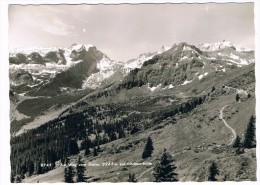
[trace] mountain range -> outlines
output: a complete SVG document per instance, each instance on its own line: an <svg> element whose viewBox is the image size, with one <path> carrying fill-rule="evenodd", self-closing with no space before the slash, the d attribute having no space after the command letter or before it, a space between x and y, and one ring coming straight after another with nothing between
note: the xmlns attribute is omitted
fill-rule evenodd
<svg viewBox="0 0 260 185"><path fill-rule="evenodd" d="M108 162L149 162L155 164L159 155L166 149L176 161L177 171L180 181L208 181L208 167L213 161L217 163L219 170L218 181L229 181L256 180L256 170L255 147L245 148L243 144L246 136L245 131L249 120L255 113L255 63L254 50L244 48L227 41L210 44L206 43L195 46L184 42L174 44L170 47L163 47L157 51L141 54L137 58L126 61L119 61L113 60L94 46L89 44L74 44L67 48L58 47L17 49L10 51L9 59L10 67L10 84L11 154L12 178L18 182L20 177L25 182L64 182L64 169L59 164L67 160L76 163L80 155L84 164ZM127 181L129 174L136 173L138 182L152 181L154 168L147 166L129 166L88 167L85 174L90 182L118 182ZM152 139L154 150L152 155L147 159L142 159L142 153L148 136ZM56 167L46 167L39 172L39 162L50 163ZM234 147L234 141L240 138L239 147ZM70 151L73 142L74 150Z"/></svg>
<svg viewBox="0 0 260 185"><path fill-rule="evenodd" d="M184 43L175 44L171 47L163 48L157 52L142 54L136 58L124 62L112 60L93 45L87 45L75 44L68 48L33 48L11 50L9 59L10 65L10 71L11 89L20 94L27 94L33 96L53 96L61 93L65 91L90 88L95 89L119 82L133 70L138 68L137 80L141 83L147 84L153 90L160 86L163 88L172 87L178 85L185 85L193 80L200 79L213 72L220 71L224 72L231 69L254 63L254 51L246 49L242 49L229 42L225 41L212 44L199 44L198 47ZM132 78L130 74L127 78Z"/></svg>

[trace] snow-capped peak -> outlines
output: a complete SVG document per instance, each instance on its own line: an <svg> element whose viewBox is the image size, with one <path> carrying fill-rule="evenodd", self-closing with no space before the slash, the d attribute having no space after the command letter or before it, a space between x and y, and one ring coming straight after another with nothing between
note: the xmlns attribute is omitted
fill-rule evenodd
<svg viewBox="0 0 260 185"><path fill-rule="evenodd" d="M134 69L137 68L141 68L144 62L151 59L156 55L160 54L170 49L172 47L166 47L162 46L160 50L156 52L150 53L145 53L138 56L138 58L129 60L130 61L127 61L124 67L125 70L129 72L129 71Z"/></svg>
<svg viewBox="0 0 260 185"><path fill-rule="evenodd" d="M240 45L237 45L236 47L236 51L241 52L247 52L252 51L254 50L250 48L246 48Z"/></svg>
<svg viewBox="0 0 260 185"><path fill-rule="evenodd" d="M152 57L156 54L152 53L147 53L145 54L141 54L138 58L130 60L125 64L124 69L128 71L129 69L129 71L136 68L141 68L141 67L145 61L148 61L146 60L152 59Z"/></svg>
<svg viewBox="0 0 260 185"><path fill-rule="evenodd" d="M86 45L82 44L74 44L71 46L71 50L76 50L74 51L79 52L84 49L87 51L90 49L88 48L95 47L93 45L89 44L84 44Z"/></svg>
<svg viewBox="0 0 260 185"><path fill-rule="evenodd" d="M203 51L217 51L228 48L232 48L236 50L237 51L252 51L252 49L246 48L241 47L243 46L237 45L237 46L231 42L224 40L222 42L210 43L203 43L198 45L198 48Z"/></svg>
<svg viewBox="0 0 260 185"><path fill-rule="evenodd" d="M123 67L123 63L119 61L116 61L112 60L106 56L104 55L102 59L97 63L98 72L92 74L84 80L82 87L83 89L89 87L87 88L92 88L94 89L100 86L103 81L110 78L113 75L119 70Z"/></svg>
<svg viewBox="0 0 260 185"><path fill-rule="evenodd" d="M160 54L170 49L171 49L171 47L167 47L163 46L161 48L157 53L158 54Z"/></svg>
<svg viewBox="0 0 260 185"><path fill-rule="evenodd" d="M10 56L14 56L19 53L21 53L27 55L31 54L32 52L36 52L40 54L41 56L45 56L46 54L50 52L57 51L60 49L65 50L69 50L73 51L74 50L78 52L82 50L83 49L89 50L89 48L94 47L92 44L73 44L72 46L68 48L64 47L35 47L17 48L13 48L9 49Z"/></svg>
<svg viewBox="0 0 260 185"><path fill-rule="evenodd" d="M49 52L54 51L58 51L59 47L30 47L26 48L13 48L9 50L10 56L14 56L19 53L21 53L27 55L31 54L32 52L36 52L40 54L42 56L46 55Z"/></svg>

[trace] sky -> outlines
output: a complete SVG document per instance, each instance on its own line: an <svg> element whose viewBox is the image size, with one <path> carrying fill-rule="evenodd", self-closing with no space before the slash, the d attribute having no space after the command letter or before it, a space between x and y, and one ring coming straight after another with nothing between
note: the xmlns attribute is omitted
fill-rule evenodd
<svg viewBox="0 0 260 185"><path fill-rule="evenodd" d="M242 46L254 49L254 3L208 3L206 4L147 4L131 5L127 4L115 5L20 5L9 5L9 48L34 47L50 47L55 46L64 47L68 47L75 43L82 44L91 44L96 46L99 50L108 55L111 59L125 61L136 57L143 53L157 51L163 46L171 46L175 43L181 42L185 42L196 45L200 43L211 43L226 40Z"/></svg>

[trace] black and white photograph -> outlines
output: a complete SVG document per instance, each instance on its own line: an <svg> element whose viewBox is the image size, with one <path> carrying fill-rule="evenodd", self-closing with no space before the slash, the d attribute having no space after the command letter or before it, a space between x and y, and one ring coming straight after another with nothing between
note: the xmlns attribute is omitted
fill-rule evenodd
<svg viewBox="0 0 260 185"><path fill-rule="evenodd" d="M8 94L7 105L2 103L2 108L8 112L7 121L2 121L6 127L1 139L6 142L10 151L4 160L10 166L3 176L7 177L10 183L100 183L107 182L116 183L131 182L223 182L227 181L240 182L257 182L258 164L257 134L256 123L258 119L256 108L256 32L256 1L240 2L146 2L98 3L90 2L76 3L72 1L64 3L18 3L8 3L6 22L8 27L6 41L7 58L1 62L7 64L7 79L0 82L7 85L7 89L1 88L1 92Z"/></svg>

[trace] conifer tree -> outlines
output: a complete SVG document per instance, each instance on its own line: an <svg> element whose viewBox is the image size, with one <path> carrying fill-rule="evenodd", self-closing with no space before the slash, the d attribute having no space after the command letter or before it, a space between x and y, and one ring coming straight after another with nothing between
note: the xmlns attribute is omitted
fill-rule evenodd
<svg viewBox="0 0 260 185"><path fill-rule="evenodd" d="M129 173L129 177L128 182L137 182L137 180L134 173Z"/></svg>
<svg viewBox="0 0 260 185"><path fill-rule="evenodd" d="M110 136L110 141L112 141L117 140L117 136L115 132L113 131Z"/></svg>
<svg viewBox="0 0 260 185"><path fill-rule="evenodd" d="M217 181L216 176L217 175L219 174L219 171L215 162L213 161L210 166L209 169L209 174L208 181Z"/></svg>
<svg viewBox="0 0 260 185"><path fill-rule="evenodd" d="M28 165L28 169L27 172L28 170L28 175L31 176L34 172L34 165L33 161L29 161Z"/></svg>
<svg viewBox="0 0 260 185"><path fill-rule="evenodd" d="M241 99L240 98L239 94L236 94L236 100L237 102Z"/></svg>
<svg viewBox="0 0 260 185"><path fill-rule="evenodd" d="M37 161L36 168L36 174L42 174L42 170L41 161L39 161L41 160Z"/></svg>
<svg viewBox="0 0 260 185"><path fill-rule="evenodd" d="M150 136L147 138L147 140L146 145L142 154L142 158L144 159L150 157L151 156L154 149L152 140Z"/></svg>
<svg viewBox="0 0 260 185"><path fill-rule="evenodd" d="M247 126L246 133L245 131L244 147L247 148L252 148L254 147L255 137L255 119L253 115L250 118L249 122Z"/></svg>
<svg viewBox="0 0 260 185"><path fill-rule="evenodd" d="M11 172L10 180L12 184L13 182L14 184L15 178L14 179L14 175L15 177L14 172Z"/></svg>
<svg viewBox="0 0 260 185"><path fill-rule="evenodd" d="M81 158L79 155L76 169L77 170L76 173L77 178L77 182L86 182L85 179L84 175L85 169L84 163L82 163Z"/></svg>
<svg viewBox="0 0 260 185"><path fill-rule="evenodd" d="M97 148L95 146L93 150L93 155L94 157L98 155Z"/></svg>
<svg viewBox="0 0 260 185"><path fill-rule="evenodd" d="M73 170L72 166L69 166L65 167L64 175L65 181L67 183L73 183L74 182L73 179L74 173L73 175Z"/></svg>
<svg viewBox="0 0 260 185"><path fill-rule="evenodd" d="M17 175L14 179L14 183L21 183L22 179L20 175Z"/></svg>
<svg viewBox="0 0 260 185"><path fill-rule="evenodd" d="M90 154L90 150L88 146L87 146L85 150L84 156L85 154L85 156Z"/></svg>
<svg viewBox="0 0 260 185"><path fill-rule="evenodd" d="M173 182L178 181L177 177L177 173L175 173L176 166L173 163L174 161L169 153L168 153L165 148L164 151L160 159L159 163L155 166L154 171L155 182Z"/></svg>
<svg viewBox="0 0 260 185"><path fill-rule="evenodd" d="M79 153L79 149L77 143L75 139L71 139L68 144L68 156L78 154Z"/></svg>
<svg viewBox="0 0 260 185"><path fill-rule="evenodd" d="M66 162L66 166L64 170L64 181L67 183L73 183L74 182L73 179L74 174L73 169L71 165L69 165L69 160L67 157Z"/></svg>
<svg viewBox="0 0 260 185"><path fill-rule="evenodd" d="M241 143L241 140L239 136L237 136L233 145L233 148L239 148Z"/></svg>

